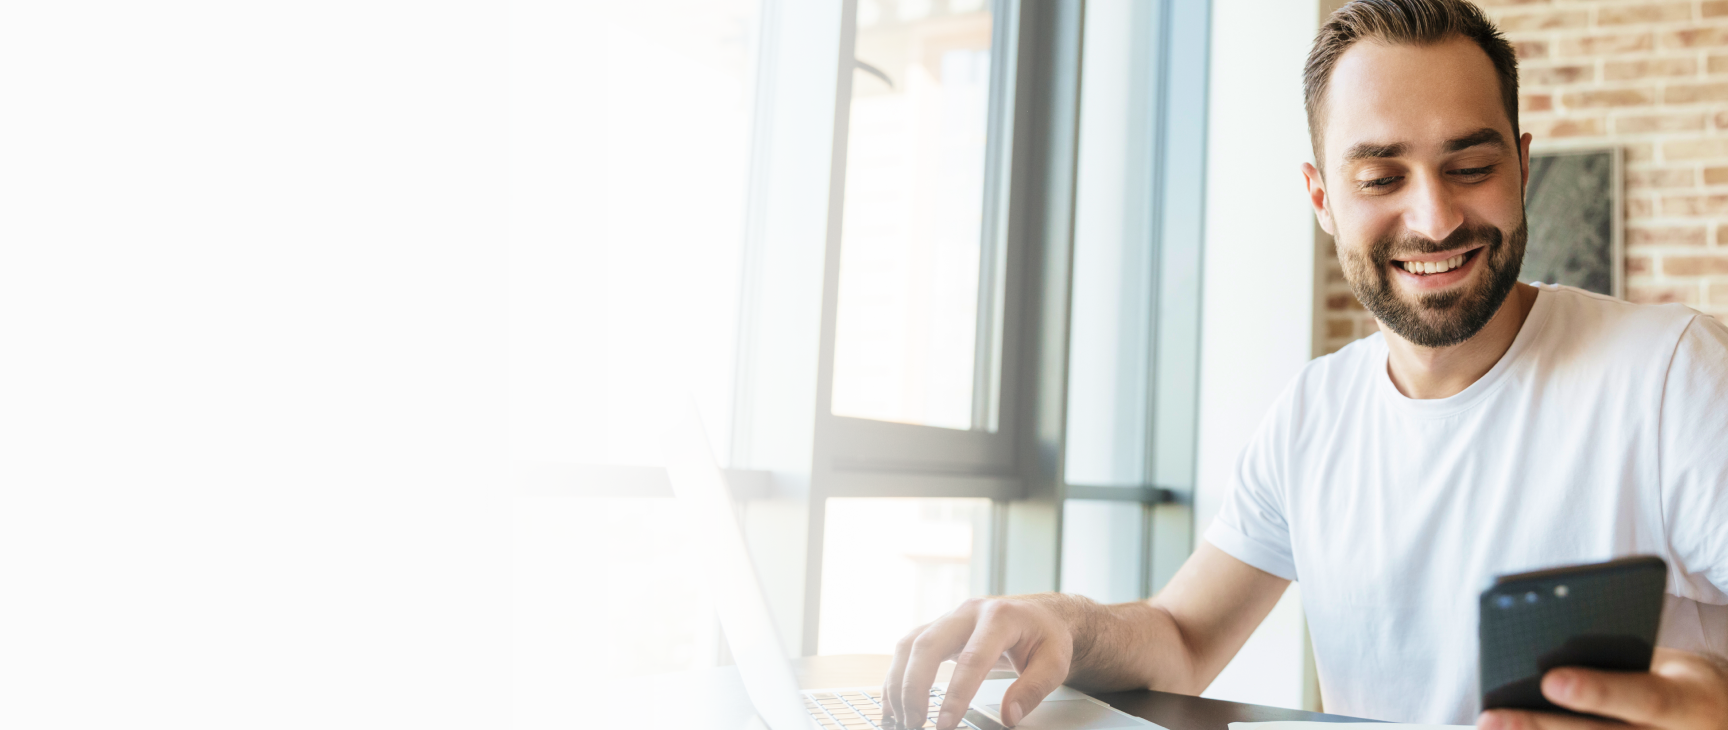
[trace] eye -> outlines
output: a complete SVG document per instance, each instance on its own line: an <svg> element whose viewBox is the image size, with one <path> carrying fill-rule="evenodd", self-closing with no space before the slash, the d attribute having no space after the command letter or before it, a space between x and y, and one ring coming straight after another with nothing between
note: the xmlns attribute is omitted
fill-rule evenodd
<svg viewBox="0 0 1728 730"><path fill-rule="evenodd" d="M1496 166L1489 166L1461 169L1450 171L1451 175L1462 178L1479 178L1484 177L1493 172Z"/></svg>
<svg viewBox="0 0 1728 730"><path fill-rule="evenodd" d="M1362 181L1358 183L1361 188L1366 189L1374 189L1383 188L1391 185L1402 179L1402 176L1392 176Z"/></svg>

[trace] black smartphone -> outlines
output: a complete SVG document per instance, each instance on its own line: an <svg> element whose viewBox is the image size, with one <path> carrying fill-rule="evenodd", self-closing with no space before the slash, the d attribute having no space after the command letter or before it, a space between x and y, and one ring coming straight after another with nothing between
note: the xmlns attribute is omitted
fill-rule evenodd
<svg viewBox="0 0 1728 730"><path fill-rule="evenodd" d="M1667 564L1658 557L1640 556L1599 563L1502 576L1480 596L1479 615L1480 677L1483 709L1514 708L1578 715L1546 700L1539 689L1542 677L1550 668L1576 666L1615 671L1648 671L1658 633L1667 577Z"/></svg>

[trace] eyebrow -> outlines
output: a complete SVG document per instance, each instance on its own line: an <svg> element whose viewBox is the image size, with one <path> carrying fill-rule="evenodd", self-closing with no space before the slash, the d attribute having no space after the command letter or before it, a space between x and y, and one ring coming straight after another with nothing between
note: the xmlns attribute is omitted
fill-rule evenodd
<svg viewBox="0 0 1728 730"><path fill-rule="evenodd" d="M1402 143L1383 144L1365 143L1358 143L1347 150L1342 158L1345 164L1361 159L1390 158L1402 156L1408 149L1406 145Z"/></svg>
<svg viewBox="0 0 1728 730"><path fill-rule="evenodd" d="M1477 146L1488 145L1505 148L1506 144L1502 136L1497 130L1490 128L1484 128L1470 134L1447 141L1443 146L1443 150L1448 153L1455 152Z"/></svg>
<svg viewBox="0 0 1728 730"><path fill-rule="evenodd" d="M1403 143L1378 144L1374 143L1359 143L1349 148L1343 156L1343 163L1347 164L1362 159L1376 159L1395 158L1403 155L1410 149ZM1503 137L1497 130L1490 128L1483 128L1469 134L1446 141L1441 148L1446 153L1452 153L1478 146L1489 145L1504 149L1506 145Z"/></svg>

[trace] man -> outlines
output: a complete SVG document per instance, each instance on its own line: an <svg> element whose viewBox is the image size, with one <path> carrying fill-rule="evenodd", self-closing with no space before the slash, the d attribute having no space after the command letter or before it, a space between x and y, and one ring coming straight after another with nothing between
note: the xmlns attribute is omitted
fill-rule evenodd
<svg viewBox="0 0 1728 730"><path fill-rule="evenodd" d="M1560 705L1649 727L1689 730L1728 729L1728 530L1728 328L1683 306L1638 306L1573 289L1517 283L1526 237L1522 200L1531 136L1518 131L1515 59L1509 45L1475 7L1459 0L1360 0L1334 13L1315 41L1304 76L1315 166L1303 165L1308 194L1322 227L1334 235L1348 281L1382 332L1309 364L1280 398L1238 461L1231 496L1189 560L1158 597L1106 607L1079 597L1049 594L972 601L901 640L884 691L897 717L924 718L927 691L942 660L958 661L936 727L953 728L991 665L1005 653L1021 674L1003 700L1004 721L1014 725L1061 683L1092 691L1144 688L1198 694L1221 671L1293 580L1299 580L1328 711L1377 719L1564 730L1606 726L1557 714L1478 710L1475 633L1477 593L1498 574L1640 554L1659 554L1671 565L1660 646L1649 674L1553 669L1542 681L1543 694Z"/></svg>

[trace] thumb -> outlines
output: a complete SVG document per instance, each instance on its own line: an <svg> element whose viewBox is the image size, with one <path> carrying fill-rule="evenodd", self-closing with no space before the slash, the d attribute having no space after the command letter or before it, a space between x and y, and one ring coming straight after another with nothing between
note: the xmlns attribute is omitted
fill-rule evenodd
<svg viewBox="0 0 1728 730"><path fill-rule="evenodd" d="M1066 662L1052 656L1040 656L1035 654L1017 680L1005 691L1002 706L1002 719L1005 725L1012 727L1016 725L1038 706L1045 698L1059 687L1066 678L1067 670Z"/></svg>

